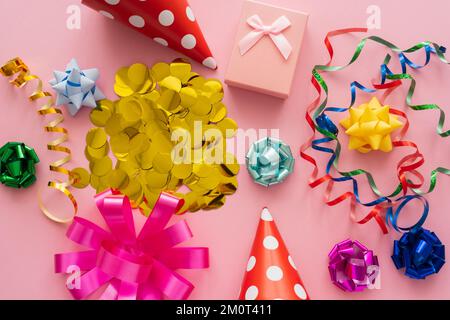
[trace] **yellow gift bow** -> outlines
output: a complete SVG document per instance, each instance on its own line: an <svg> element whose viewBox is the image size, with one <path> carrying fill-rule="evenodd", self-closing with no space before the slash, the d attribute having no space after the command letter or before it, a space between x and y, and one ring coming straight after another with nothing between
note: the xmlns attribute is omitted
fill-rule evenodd
<svg viewBox="0 0 450 320"><path fill-rule="evenodd" d="M382 106L377 98L373 97L369 103L363 104L356 108L350 108L348 118L343 119L340 123L346 130L346 134L350 136L348 148L351 150L357 150L362 153L368 153L374 150L379 150L384 152L388 152L392 151L392 147L391 133L403 126L403 123L398 120L397 116L390 114L389 110L390 106Z"/></svg>
<svg viewBox="0 0 450 320"><path fill-rule="evenodd" d="M116 101L103 100L91 114L91 121L96 127L91 129L86 136L85 156L89 161L90 175L86 170L79 168L74 170L80 179L74 186L82 188L90 184L99 192L109 188L118 190L129 197L133 206L148 215L156 202L161 191L170 191L186 201L177 213L218 208L224 204L226 195L233 194L237 188L237 175L240 167L234 156L226 152L226 138L231 138L237 129L236 123L227 116L227 109L222 102L223 88L220 81L213 79L206 79L191 71L191 65L181 60L175 60L172 64L158 63L149 69L145 64L136 64L122 68L117 72L114 89L120 99ZM199 150L206 151L219 145L227 162L212 165L204 152L200 162L173 164L171 153L175 143L171 141L171 133L180 128L194 136L195 121L200 121L203 129L201 134L210 129L217 129L223 133L224 141L216 141L205 136L199 145L192 144L192 154ZM115 166L109 155L111 149L116 161ZM181 193L183 185L189 189L187 193Z"/></svg>

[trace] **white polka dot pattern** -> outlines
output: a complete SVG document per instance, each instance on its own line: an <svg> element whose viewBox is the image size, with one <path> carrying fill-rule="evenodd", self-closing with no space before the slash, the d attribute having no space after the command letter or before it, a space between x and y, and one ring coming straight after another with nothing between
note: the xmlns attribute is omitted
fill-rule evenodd
<svg viewBox="0 0 450 320"><path fill-rule="evenodd" d="M129 18L129 23L133 26L137 28L143 28L145 25L145 21L141 16L137 15L134 15Z"/></svg>
<svg viewBox="0 0 450 320"><path fill-rule="evenodd" d="M114 19L114 16L110 13L106 11L102 10L100 10L99 13L106 17L110 19Z"/></svg>
<svg viewBox="0 0 450 320"><path fill-rule="evenodd" d="M247 272L251 271L255 266L256 264L256 258L253 256L251 256L248 261L247 268Z"/></svg>
<svg viewBox="0 0 450 320"><path fill-rule="evenodd" d="M217 64L216 60L212 57L209 57L204 60L203 60L202 64L207 67L212 69L216 69L217 68Z"/></svg>
<svg viewBox="0 0 450 320"><path fill-rule="evenodd" d="M278 281L282 280L283 276L283 271L280 267L276 266L269 266L271 267L267 268L266 273L267 278L272 281Z"/></svg>
<svg viewBox="0 0 450 320"><path fill-rule="evenodd" d="M194 12L190 6L187 0L83 0L83 4L97 11L105 17L118 21L142 33L159 44L176 50L199 62L204 66L213 69L217 69L217 62L213 57L200 29Z"/></svg>
<svg viewBox="0 0 450 320"><path fill-rule="evenodd" d="M303 300L307 299L307 294L304 288L301 284L295 284L294 289L295 294L301 299Z"/></svg>
<svg viewBox="0 0 450 320"><path fill-rule="evenodd" d="M273 217L272 216L267 208L264 208L261 215L261 219L265 221L273 221Z"/></svg>
<svg viewBox="0 0 450 320"><path fill-rule="evenodd" d="M261 216L249 260L247 261L246 274L241 288L240 299L275 300L305 300L309 298L297 271L297 268L292 257L290 256L282 237L276 225L273 217L266 207L261 211Z"/></svg>
<svg viewBox="0 0 450 320"><path fill-rule="evenodd" d="M168 47L166 46L168 46L168 42L164 39L159 37L155 37L153 40L161 45Z"/></svg>
<svg viewBox="0 0 450 320"><path fill-rule="evenodd" d="M288 256L288 260L293 269L297 270L297 268L291 256Z"/></svg>
<svg viewBox="0 0 450 320"><path fill-rule="evenodd" d="M189 6L187 7L186 8L186 15L189 20L193 22L195 21L195 17L193 12L191 8Z"/></svg>
<svg viewBox="0 0 450 320"><path fill-rule="evenodd" d="M278 248L279 244L277 239L273 236L269 236L271 235L267 236L266 236L263 241L263 246L268 250L275 250Z"/></svg>
<svg viewBox="0 0 450 320"><path fill-rule="evenodd" d="M158 19L159 23L163 26L167 27L171 26L174 23L175 19L174 14L169 10L164 10L159 14Z"/></svg>
<svg viewBox="0 0 450 320"><path fill-rule="evenodd" d="M256 300L256 299L258 295L259 291L257 287L253 285L253 286L248 287L247 291L246 289L245 298L247 300Z"/></svg>
<svg viewBox="0 0 450 320"><path fill-rule="evenodd" d="M189 50L195 48L196 44L196 38L191 34L187 34L182 38L181 43L182 47Z"/></svg>

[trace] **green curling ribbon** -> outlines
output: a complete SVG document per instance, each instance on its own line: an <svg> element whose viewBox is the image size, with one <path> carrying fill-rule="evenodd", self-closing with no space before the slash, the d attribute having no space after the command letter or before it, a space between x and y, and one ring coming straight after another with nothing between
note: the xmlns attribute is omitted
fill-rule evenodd
<svg viewBox="0 0 450 320"><path fill-rule="evenodd" d="M327 84L321 74L323 72L335 72L343 70L355 63L361 55L367 43L370 41L377 43L391 50L399 55L403 70L403 74L390 74L386 75L386 79L391 80L410 80L411 84L408 90L406 101L407 106L414 111L438 110L440 114L438 124L436 130L439 135L444 138L450 136L450 130L444 130L445 120L446 119L444 111L436 104L413 105L412 102L416 87L416 81L411 75L406 73L406 64L414 69L419 69L428 64L430 60L429 55L430 49L432 48L440 61L448 65L450 62L446 59L443 48L437 44L429 41L423 41L405 50L402 50L392 43L377 36L369 36L361 40L357 46L350 60L347 64L339 66L323 65L316 65L312 72L314 80L317 84L325 92L325 98L319 104L313 114L312 119L316 119L323 113L327 106L329 95L329 89ZM339 171L339 159L341 151L341 145L334 134L323 129L316 124L316 130L326 137L336 140L335 157L333 162L333 166L342 177L351 178L355 178L356 176L365 175L374 194L379 197L392 198L398 196L402 191L402 185L398 184L390 195L383 195L380 191L371 173L363 169L359 169L348 172ZM450 169L444 168L438 168L432 171L430 179L430 186L428 191L423 191L419 189L411 189L418 195L423 195L431 193L436 187L438 173L450 176ZM404 62L406 58L403 54L410 54L426 48L427 56L424 66L418 66L408 60L408 63ZM391 55L387 55L383 64L388 65L391 59ZM354 106L354 99L350 106Z"/></svg>
<svg viewBox="0 0 450 320"><path fill-rule="evenodd" d="M246 161L247 169L255 182L266 187L283 182L293 171L295 160L292 155L290 147L278 139L267 137L252 144L246 157Z"/></svg>
<svg viewBox="0 0 450 320"><path fill-rule="evenodd" d="M19 188L26 188L32 185L36 181L35 170L35 164L39 163L39 158L33 149L20 142L9 142L0 149L0 182L8 187Z"/></svg>

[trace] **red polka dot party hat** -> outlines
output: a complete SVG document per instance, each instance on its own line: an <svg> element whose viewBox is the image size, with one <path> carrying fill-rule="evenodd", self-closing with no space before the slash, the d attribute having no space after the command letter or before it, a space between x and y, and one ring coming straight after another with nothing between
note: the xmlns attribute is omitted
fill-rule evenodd
<svg viewBox="0 0 450 320"><path fill-rule="evenodd" d="M297 268L285 245L272 216L267 208L264 208L261 214L261 218L258 227L252 248L250 257L248 261L239 299L242 300L309 300L309 297L298 273Z"/></svg>
<svg viewBox="0 0 450 320"><path fill-rule="evenodd" d="M108 18L116 20L144 34L163 46L169 47L195 60L212 69L216 69L217 65L206 42L193 12L191 8L186 0L166 1L168 0L82 0L82 3L97 11Z"/></svg>

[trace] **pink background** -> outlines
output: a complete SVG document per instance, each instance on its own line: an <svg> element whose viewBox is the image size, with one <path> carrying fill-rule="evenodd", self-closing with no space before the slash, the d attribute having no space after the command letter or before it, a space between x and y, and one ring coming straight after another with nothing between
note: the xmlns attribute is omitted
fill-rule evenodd
<svg viewBox="0 0 450 320"><path fill-rule="evenodd" d="M295 172L285 183L267 190L253 183L243 167L239 178L240 188L221 210L186 215L195 235L190 244L210 246L212 267L208 270L183 272L196 286L192 299L233 299L237 297L258 221L259 211L264 206L269 206L311 297L315 299L450 299L450 268L445 265L440 274L423 281L410 280L397 271L390 260L392 241L401 235L392 232L384 237L374 222L359 227L348 219L348 203L328 209L322 202L323 187L313 191L305 184L312 168L298 158ZM266 0L266 2L311 13L297 70L291 97L285 101L254 93L226 87L225 102L229 109L229 115L235 119L241 128L279 128L281 137L297 152L309 133L303 119L305 108L315 94L309 81L312 65L324 62L327 57L322 41L327 31L342 27L365 26L368 15L365 9L374 3L381 8L381 30L372 31L404 48L428 39L448 46L448 2L438 1L419 2L382 0L319 1L315 0ZM23 141L35 148L42 160L38 167L39 182L31 188L19 191L0 186L0 202L2 206L0 217L0 299L69 299L64 277L53 273L53 254L78 248L65 238L65 226L52 223L39 212L36 200L37 187L44 186L49 177L47 166L53 155L44 149L48 137L42 130L43 121L25 97L25 92L12 87L3 78L0 82L1 107L0 128L0 144L15 140ZM0 62L19 55L46 81L50 79L52 70L61 69L75 56L83 68L96 67L102 72L99 84L109 98L115 98L113 91L114 74L119 67L140 61L150 65L159 61L171 61L179 54L159 46L138 33L106 19L85 7L81 7L82 17L81 30L67 30L67 5L80 3L74 0L16 0L0 2L2 16L0 32ZM382 289L356 294L346 294L331 284L327 270L327 254L334 244L349 237L360 240L378 254L382 270ZM197 64L193 68L206 75L223 80L240 12L242 0L190 0L192 7L219 65L219 71L210 71ZM412 127L407 138L418 143L427 160L422 172L427 175L434 167L448 165L449 149L448 140L439 138L434 132L438 117L436 112L409 112ZM349 100L348 83L355 78L366 83L375 76L386 51L370 43L359 64L330 78L331 104L345 106ZM341 164L342 169L362 167L373 171L382 190L391 191L394 184L396 162L406 151L402 150L389 154L358 155L345 150ZM435 102L445 106L450 100L445 94L450 86L450 69L434 60L427 70L417 72L418 84L416 103ZM437 192L428 197L432 209L425 226L436 232L444 243L450 244L448 205L445 199L450 180L444 177L438 184ZM65 125L70 131L69 145L75 153L70 167L86 166L83 151L85 133L91 127L86 109L75 118L66 117ZM92 200L92 189L75 190L80 206L80 216L100 221ZM354 35L334 40L338 64L347 61L358 40ZM402 223L412 222L421 209L416 202L409 206ZM403 109L404 90L399 90L388 102ZM61 210L69 207L63 202L56 201L55 206ZM337 188L342 191L350 190L349 184ZM367 100L369 96L360 96L360 102ZM424 55L414 55L421 62ZM136 216L141 224L144 218Z"/></svg>

